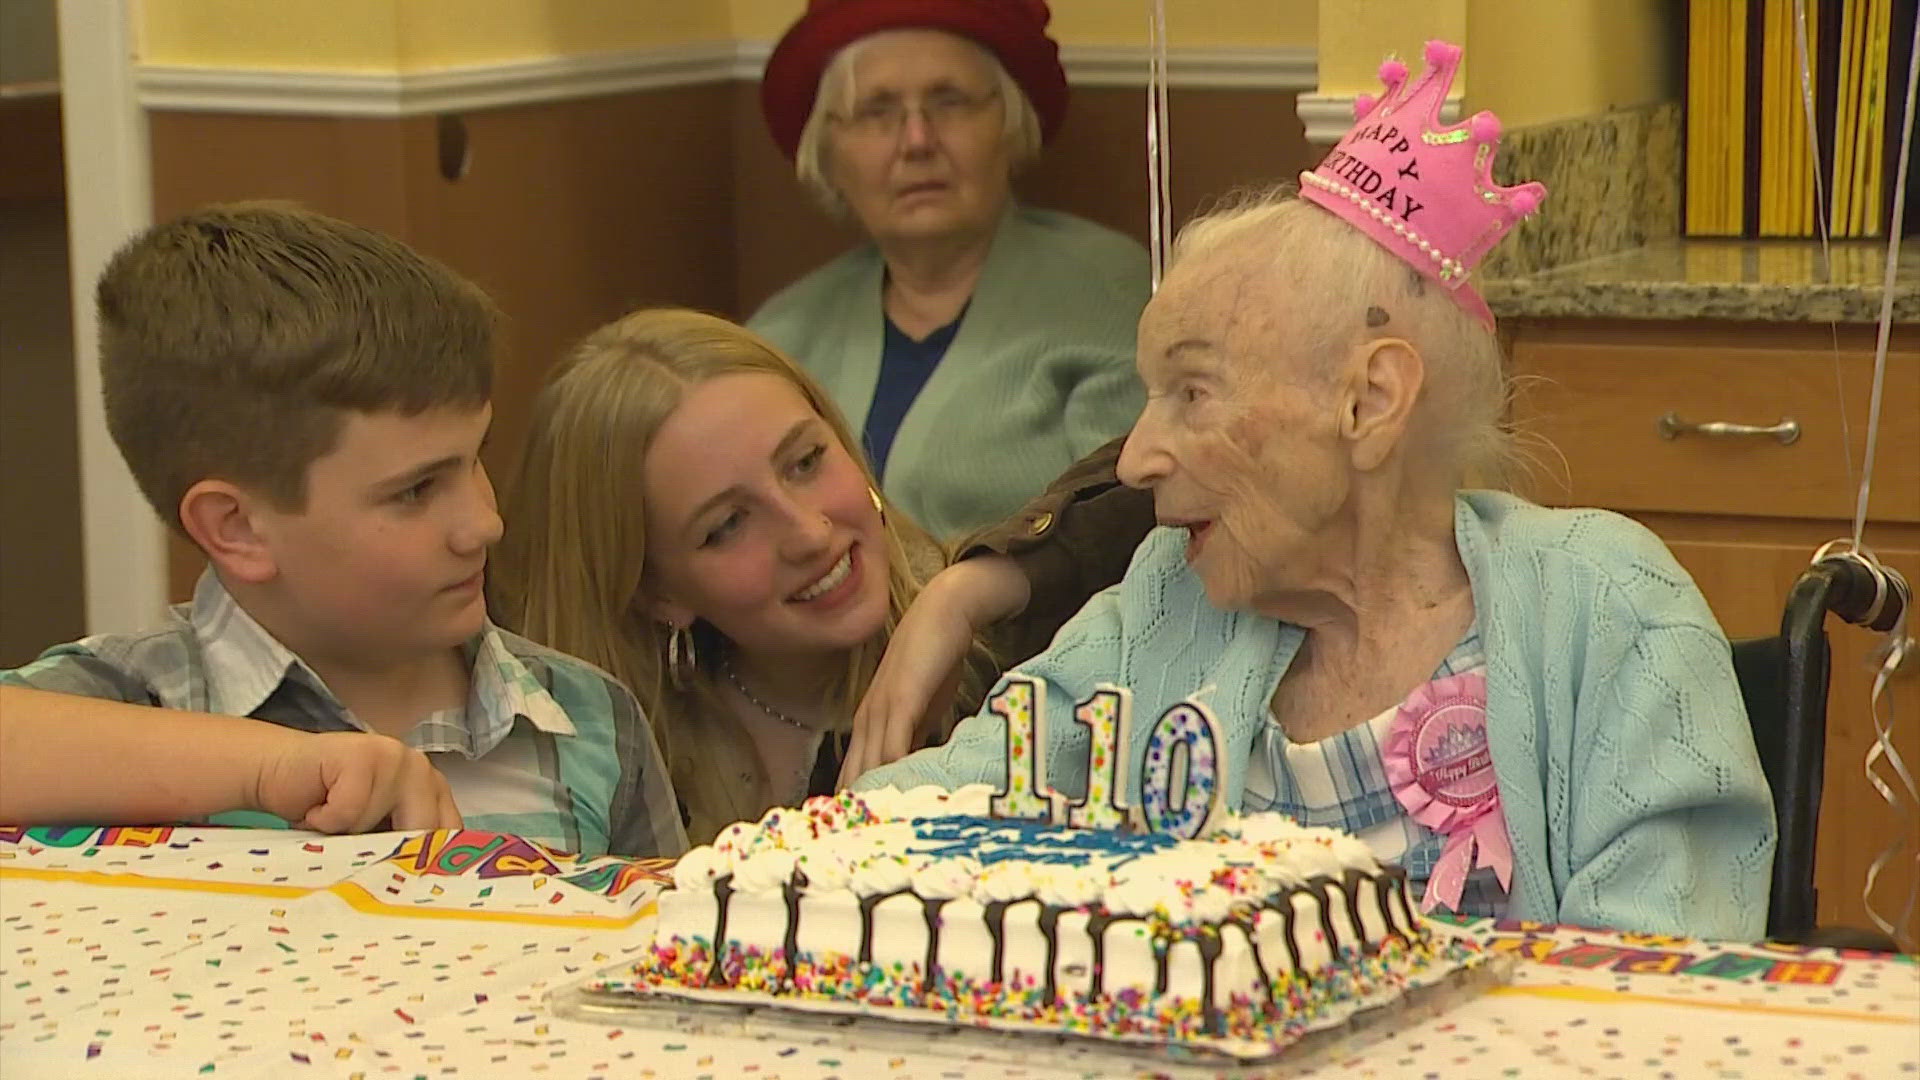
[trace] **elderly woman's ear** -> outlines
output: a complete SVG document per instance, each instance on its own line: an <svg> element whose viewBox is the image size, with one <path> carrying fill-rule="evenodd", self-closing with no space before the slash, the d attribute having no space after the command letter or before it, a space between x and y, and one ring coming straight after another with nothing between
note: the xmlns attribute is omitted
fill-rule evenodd
<svg viewBox="0 0 1920 1080"><path fill-rule="evenodd" d="M1425 378L1424 362L1415 347L1400 338L1375 338L1355 344L1348 368L1349 376L1343 397L1342 436L1349 441L1353 467L1365 472L1379 467L1403 441Z"/></svg>

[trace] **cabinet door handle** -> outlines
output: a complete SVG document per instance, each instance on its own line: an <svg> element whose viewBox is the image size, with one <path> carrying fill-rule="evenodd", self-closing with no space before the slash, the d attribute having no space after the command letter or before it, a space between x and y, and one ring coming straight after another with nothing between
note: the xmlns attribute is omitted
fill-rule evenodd
<svg viewBox="0 0 1920 1080"><path fill-rule="evenodd" d="M1783 445L1792 444L1800 437L1801 429L1797 421L1788 416L1772 426L1747 425L1722 421L1690 422L1683 420L1674 412L1669 412L1658 419L1658 431L1662 438L1672 440L1684 434L1695 434L1716 438L1728 438L1757 436L1770 437Z"/></svg>

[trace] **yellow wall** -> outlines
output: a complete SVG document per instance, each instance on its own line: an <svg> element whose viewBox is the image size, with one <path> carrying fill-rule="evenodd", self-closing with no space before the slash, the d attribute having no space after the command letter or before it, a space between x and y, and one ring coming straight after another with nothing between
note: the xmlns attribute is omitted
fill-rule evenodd
<svg viewBox="0 0 1920 1080"><path fill-rule="evenodd" d="M1677 7L1663 0L1330 0L1319 0L1319 90L1327 95L1379 91L1378 64L1389 52L1397 53L1417 74L1424 42L1435 37L1462 45L1466 54L1452 90L1468 113L1490 108L1510 128L1600 113L1616 108L1678 98L1679 91Z"/></svg>
<svg viewBox="0 0 1920 1080"><path fill-rule="evenodd" d="M1314 0L1165 0L1169 45L1180 47L1254 46L1273 45L1312 46L1315 41L1317 14ZM1064 45L1143 45L1148 40L1146 0L1051 0L1053 36ZM805 8L805 0L730 0L734 37L744 40L769 42L777 39Z"/></svg>
<svg viewBox="0 0 1920 1080"><path fill-rule="evenodd" d="M1397 54L1417 75L1425 40L1437 38L1466 46L1466 57L1452 90L1456 96L1465 90L1470 63L1478 67L1478 49L1468 41L1468 0L1319 0L1318 38L1319 92L1332 95L1379 92L1378 67L1388 54Z"/></svg>
<svg viewBox="0 0 1920 1080"><path fill-rule="evenodd" d="M719 0L144 0L141 57L144 63L243 68L400 72L455 67L517 59L729 39L729 8Z"/></svg>
<svg viewBox="0 0 1920 1080"><path fill-rule="evenodd" d="M1467 43L1475 74L1465 102L1469 110L1492 109L1508 128L1600 113L1616 108L1678 99L1680 92L1680 25L1674 17L1678 6L1659 0L1556 0L1550 4L1520 0L1468 0Z"/></svg>

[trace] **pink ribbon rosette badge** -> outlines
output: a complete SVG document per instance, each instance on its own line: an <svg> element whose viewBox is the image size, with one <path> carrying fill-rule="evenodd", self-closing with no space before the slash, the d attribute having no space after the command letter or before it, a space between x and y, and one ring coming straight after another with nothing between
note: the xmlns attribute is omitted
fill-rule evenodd
<svg viewBox="0 0 1920 1080"><path fill-rule="evenodd" d="M1416 821L1448 838L1432 871L1421 906L1426 912L1438 905L1457 911L1467 876L1476 865L1492 868L1503 889L1510 887L1513 857L1488 745L1485 714L1486 690L1484 672L1474 671L1432 681L1414 692L1399 708L1383 752L1387 775L1396 798Z"/></svg>

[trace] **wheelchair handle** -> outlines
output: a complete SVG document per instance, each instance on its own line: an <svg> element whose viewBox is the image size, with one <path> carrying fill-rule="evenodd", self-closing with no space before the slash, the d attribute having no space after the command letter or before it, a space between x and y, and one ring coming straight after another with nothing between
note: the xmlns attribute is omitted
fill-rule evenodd
<svg viewBox="0 0 1920 1080"><path fill-rule="evenodd" d="M1684 434L1694 434L1717 438L1726 438L1759 436L1770 437L1783 445L1793 444L1800 437L1801 429L1797 421L1788 416L1772 426L1749 425L1722 421L1687 422L1671 411L1658 419L1657 427L1662 439L1673 440Z"/></svg>

